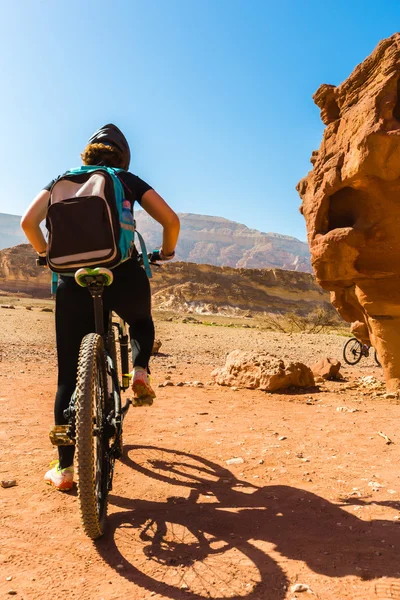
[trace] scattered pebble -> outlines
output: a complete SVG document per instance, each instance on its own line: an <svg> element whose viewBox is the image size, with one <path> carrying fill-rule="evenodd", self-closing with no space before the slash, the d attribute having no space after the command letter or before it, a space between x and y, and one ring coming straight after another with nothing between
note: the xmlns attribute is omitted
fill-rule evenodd
<svg viewBox="0 0 400 600"><path fill-rule="evenodd" d="M12 480L1 480L1 486L4 488L9 488L17 485L17 481L14 479L10 479Z"/></svg>
<svg viewBox="0 0 400 600"><path fill-rule="evenodd" d="M232 458L227 460L226 463L227 465L231 465L242 464L244 463L244 459L240 457L236 457L238 458Z"/></svg>
<svg viewBox="0 0 400 600"><path fill-rule="evenodd" d="M383 485L378 482L374 481L370 481L368 484L368 486L373 488L373 490L377 490L383 487Z"/></svg>
<svg viewBox="0 0 400 600"><path fill-rule="evenodd" d="M306 584L299 583L292 586L291 591L292 593L296 593L311 591L310 587Z"/></svg>

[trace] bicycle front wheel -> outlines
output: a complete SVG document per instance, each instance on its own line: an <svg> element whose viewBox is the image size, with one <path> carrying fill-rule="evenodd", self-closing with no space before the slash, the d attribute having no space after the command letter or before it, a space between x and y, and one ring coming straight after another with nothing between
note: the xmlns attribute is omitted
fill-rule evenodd
<svg viewBox="0 0 400 600"><path fill-rule="evenodd" d="M362 345L356 338L352 338L347 341L343 349L343 357L346 363L350 365L355 365L361 360L362 356Z"/></svg>
<svg viewBox="0 0 400 600"><path fill-rule="evenodd" d="M104 346L102 336L93 333L85 336L82 341L80 350L78 366L76 396L76 460L79 478L78 490L82 523L86 534L94 540L103 534L107 510L108 482L107 440L105 428L105 411L107 392L107 387Z"/></svg>

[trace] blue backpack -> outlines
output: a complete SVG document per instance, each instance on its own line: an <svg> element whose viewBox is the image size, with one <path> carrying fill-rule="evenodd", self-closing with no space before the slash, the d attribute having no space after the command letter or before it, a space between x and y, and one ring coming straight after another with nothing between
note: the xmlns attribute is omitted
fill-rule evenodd
<svg viewBox="0 0 400 600"><path fill-rule="evenodd" d="M135 232L138 236L147 274L151 277L143 237L135 230L135 223L130 203L125 197L124 187L118 173L124 170L102 166L83 166L68 171L54 183L50 191L50 197L46 220L46 226L49 232L47 259L48 264L53 273L70 274L83 267L102 267L113 268L131 257L134 250Z"/></svg>

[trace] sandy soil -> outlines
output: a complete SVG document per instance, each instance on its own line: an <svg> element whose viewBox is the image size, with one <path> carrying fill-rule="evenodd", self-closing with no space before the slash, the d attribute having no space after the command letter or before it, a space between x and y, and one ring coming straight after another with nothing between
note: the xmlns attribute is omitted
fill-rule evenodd
<svg viewBox="0 0 400 600"><path fill-rule="evenodd" d="M400 500L400 408L398 401L375 394L381 390L355 384L361 376L372 375L382 382L382 375L371 359L364 359L358 367L343 368L344 382L330 382L312 390L273 394L211 386L160 387L154 407L131 409L124 428L125 456L117 465L110 501L107 533L94 544L81 531L77 493L63 494L46 487L41 478L56 453L48 441L56 376L52 313L42 312L40 301L28 312L22 303L14 310L0 309L0 479L17 479L18 486L0 490L0 597L29 600L67 598L81 600L243 598L251 600L290 600L310 597L322 600L359 600L400 598ZM157 318L157 335L163 341L162 354L152 360L152 376L157 385L170 377L172 382L207 382L214 366L223 364L226 353L236 348L267 350L286 359L297 359L310 365L322 356L340 357L345 338L337 335L286 335L245 328L233 328L168 322ZM300 583L310 587L308 591L294 591L293 586ZM385 432L394 443L388 445L378 432ZM226 464L230 458L241 458L240 464Z"/></svg>

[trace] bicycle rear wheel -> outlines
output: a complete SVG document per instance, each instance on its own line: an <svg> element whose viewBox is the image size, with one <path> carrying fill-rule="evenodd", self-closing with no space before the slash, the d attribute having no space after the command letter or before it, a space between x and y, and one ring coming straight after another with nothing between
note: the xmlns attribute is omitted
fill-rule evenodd
<svg viewBox="0 0 400 600"><path fill-rule="evenodd" d="M362 356L362 344L355 338L350 338L346 343L343 349L343 357L346 363L350 365L355 365L361 360Z"/></svg>
<svg viewBox="0 0 400 600"><path fill-rule="evenodd" d="M78 366L76 397L76 461L78 469L79 479L78 489L81 515L84 531L90 538L95 539L103 535L107 509L108 485L108 473L109 469L107 452L108 448L108 441L105 425L107 389L107 385L103 339L100 335L91 333L84 337L81 344Z"/></svg>

